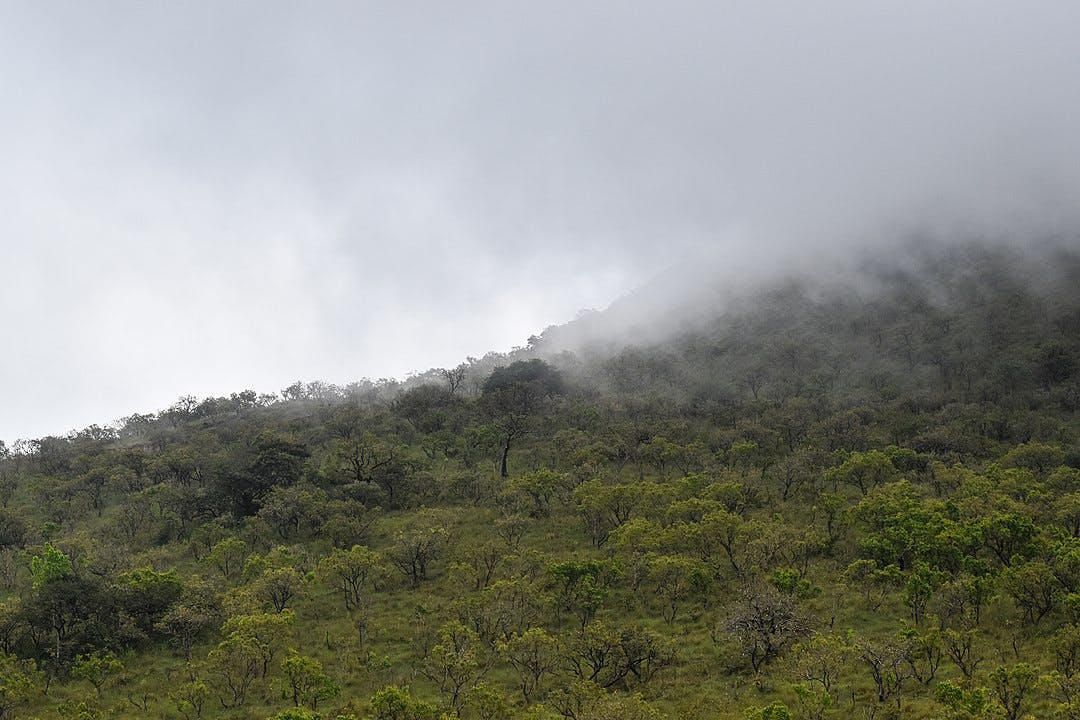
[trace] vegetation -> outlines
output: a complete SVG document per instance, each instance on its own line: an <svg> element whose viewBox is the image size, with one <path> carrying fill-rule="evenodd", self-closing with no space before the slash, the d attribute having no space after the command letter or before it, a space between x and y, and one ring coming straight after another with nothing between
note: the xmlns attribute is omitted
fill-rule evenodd
<svg viewBox="0 0 1080 720"><path fill-rule="evenodd" d="M1001 249L930 250L915 266L868 269L861 291L790 283L714 313L661 343L613 348L610 337L565 353L553 328L509 356L492 355L399 383L366 381L346 387L298 382L273 397L245 391L224 398L184 398L163 412L0 447L0 718L375 718L379 720L549 718L969 718L1080 717L1080 257L1066 252L1032 258Z"/></svg>

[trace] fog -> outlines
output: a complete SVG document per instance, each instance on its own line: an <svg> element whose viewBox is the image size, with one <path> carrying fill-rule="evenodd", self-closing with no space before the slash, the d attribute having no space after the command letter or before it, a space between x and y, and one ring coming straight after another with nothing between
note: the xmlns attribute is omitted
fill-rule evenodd
<svg viewBox="0 0 1080 720"><path fill-rule="evenodd" d="M860 252L883 253L899 237L1029 239L1076 237L1080 210L1080 42L1080 6L1071 2L621 2L585 3L7 2L0 9L0 173L5 351L0 357L0 439L52 434L170 405L180 394L219 395L247 388L273 392L299 378L344 382L366 377L397 376L524 343L526 337L585 308L599 308L665 272L673 299L690 285L717 284L809 265L825 269Z"/></svg>

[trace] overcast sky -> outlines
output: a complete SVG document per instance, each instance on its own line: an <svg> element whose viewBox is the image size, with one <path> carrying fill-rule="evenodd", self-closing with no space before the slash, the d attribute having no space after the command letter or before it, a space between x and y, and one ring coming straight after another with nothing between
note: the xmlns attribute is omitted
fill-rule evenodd
<svg viewBox="0 0 1080 720"><path fill-rule="evenodd" d="M247 388L273 392L298 379L348 380L405 374L508 348L583 308L603 307L662 268L705 253L735 271L783 256L872 242L899 230L1025 234L1075 230L1080 209L1080 3L1027 1L665 2L465 2L64 2L0 0L0 237L4 339L0 362L0 438L37 437L166 407L182 394L219 395Z"/></svg>

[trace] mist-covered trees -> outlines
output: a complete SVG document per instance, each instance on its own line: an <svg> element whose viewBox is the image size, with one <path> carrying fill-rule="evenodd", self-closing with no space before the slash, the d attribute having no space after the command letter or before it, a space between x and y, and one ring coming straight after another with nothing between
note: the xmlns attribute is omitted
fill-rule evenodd
<svg viewBox="0 0 1080 720"><path fill-rule="evenodd" d="M561 373L551 365L539 359L516 361L505 367L497 367L484 382L481 399L498 437L501 450L500 475L504 478L508 477L507 459L514 442L528 432L534 415L543 403L560 394L564 388Z"/></svg>
<svg viewBox="0 0 1080 720"><path fill-rule="evenodd" d="M3 446L0 468L0 717L278 717L495 718L754 717L1074 717L1080 704L1080 450L1076 402L1077 291L1050 277L1039 290L1018 281L1004 256L974 258L997 269L984 284L963 261L889 275L859 294L794 284L760 296L658 346L583 347L572 357L550 353L542 337L522 352L475 359L453 371L344 387L299 382L272 399L244 392L218 399L185 398L162 413L129 417L119 426Z"/></svg>

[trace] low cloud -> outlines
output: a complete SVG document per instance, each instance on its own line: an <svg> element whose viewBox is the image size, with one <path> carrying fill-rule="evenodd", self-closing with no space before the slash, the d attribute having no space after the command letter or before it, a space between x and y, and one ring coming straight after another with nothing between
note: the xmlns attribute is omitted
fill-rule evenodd
<svg viewBox="0 0 1080 720"><path fill-rule="evenodd" d="M8 4L0 21L0 79L12 99L0 115L0 189L7 201L0 225L7 274L0 290L8 340L0 370L6 384L0 438L40 435L168 405L179 393L221 394L247 387L273 391L300 377L343 382L363 376L398 375L512 345L583 307L600 307L662 270L718 256L735 277L832 252L837 256L913 234L1017 239L1074 233L1080 224L1080 154L1077 28L1080 8L1068 2L867 3L853 2L498 3L358 5L354 3Z"/></svg>

